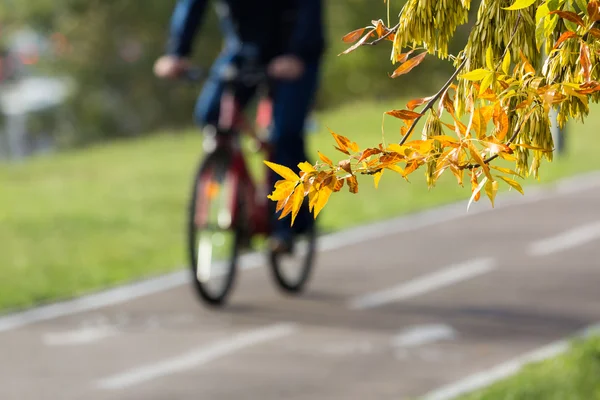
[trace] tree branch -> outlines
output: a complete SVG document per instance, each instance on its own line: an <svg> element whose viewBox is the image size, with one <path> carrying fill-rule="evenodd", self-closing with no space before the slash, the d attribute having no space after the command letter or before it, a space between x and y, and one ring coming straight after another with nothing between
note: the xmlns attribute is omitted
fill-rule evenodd
<svg viewBox="0 0 600 400"><path fill-rule="evenodd" d="M385 34L379 38L374 40L370 42L366 42L362 44L362 46L366 46L367 45L371 46L375 45L384 40L388 37L393 33L397 32L397 31L399 27L400 23L399 23L393 27Z"/></svg>
<svg viewBox="0 0 600 400"><path fill-rule="evenodd" d="M457 76L464 67L468 59L466 57L461 64L457 68L453 74L449 79L435 95L428 101L420 114L422 114L413 121L407 132L400 142L399 144L403 145L410 136L416 126L418 122L427 111L432 108L437 101L442 96L445 91L452 83Z"/></svg>

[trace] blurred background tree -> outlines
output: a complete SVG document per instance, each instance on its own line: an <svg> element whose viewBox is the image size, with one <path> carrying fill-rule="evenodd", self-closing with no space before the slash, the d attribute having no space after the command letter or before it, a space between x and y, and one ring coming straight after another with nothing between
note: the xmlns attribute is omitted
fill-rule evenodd
<svg viewBox="0 0 600 400"><path fill-rule="evenodd" d="M0 5L0 25L3 37L33 26L42 39L44 52L24 61L33 74L67 77L74 83L74 92L63 109L71 123L63 125L57 142L68 146L81 145L107 139L140 135L166 128L188 127L192 124L192 109L201 86L181 82L161 82L152 75L152 64L164 50L170 16L176 1L105 0L1 0ZM397 79L392 82L387 75L393 70L389 58L389 47L375 46L368 50L341 57L336 56L347 47L340 40L344 34L359 27L368 25L371 19L386 19L386 4L381 0L327 0L326 5L326 21L328 29L328 49L325 59L322 86L317 107L321 109L338 105L359 98L366 99L411 95L416 91L428 94L451 71L448 63L427 61L407 79ZM208 67L220 51L222 41L215 14L209 11L195 44L194 63ZM456 37L457 49L461 49L470 27L464 26ZM391 4L391 17L398 14L405 1L396 1Z"/></svg>

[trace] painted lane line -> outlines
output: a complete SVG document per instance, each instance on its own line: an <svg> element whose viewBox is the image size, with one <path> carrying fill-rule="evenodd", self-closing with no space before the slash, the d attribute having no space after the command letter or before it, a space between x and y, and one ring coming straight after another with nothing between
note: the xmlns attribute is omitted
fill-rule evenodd
<svg viewBox="0 0 600 400"><path fill-rule="evenodd" d="M98 381L95 386L100 389L109 390L123 389L140 384L162 377L201 366L215 360L234 353L245 348L287 336L295 332L295 325L282 323L241 333L220 341L187 352L183 355L156 363L139 367Z"/></svg>
<svg viewBox="0 0 600 400"><path fill-rule="evenodd" d="M564 339L555 342L496 366L486 371L474 374L464 379L427 393L422 399L425 400L449 400L457 397L486 387L498 381L509 377L520 371L522 367L529 363L543 361L557 356L569 349L570 339ZM600 323L589 327L575 336L585 338L600 333Z"/></svg>
<svg viewBox="0 0 600 400"><path fill-rule="evenodd" d="M421 346L444 340L451 340L457 337L456 331L450 326L443 324L433 324L429 325L422 325L413 327L406 330L397 335L392 338L392 346L402 348L414 347Z"/></svg>
<svg viewBox="0 0 600 400"><path fill-rule="evenodd" d="M60 346L79 345L93 343L109 337L115 336L119 333L114 327L87 327L81 329L63 332L59 332L47 333L42 336L42 340L46 346Z"/></svg>
<svg viewBox="0 0 600 400"><path fill-rule="evenodd" d="M478 203L467 213L464 209L464 200L447 205L391 219L384 222L372 223L319 237L318 247L319 251L329 251L390 235L417 230L439 224L515 206L529 204L563 195L568 195L600 187L600 172L594 172L564 179L552 184L530 188L526 196L522 196L514 192L499 194L495 210ZM109 306L120 304L142 297L166 291L190 283L190 276L186 266L181 266L182 270L147 280L124 285L67 301L41 306L0 317L0 333L32 324L57 318L95 310ZM253 253L243 256L240 263L243 270L256 269L262 262L263 254Z"/></svg>
<svg viewBox="0 0 600 400"><path fill-rule="evenodd" d="M600 220L592 223L580 226L567 231L555 236L532 243L529 247L528 253L533 256L544 256L581 246L600 238Z"/></svg>
<svg viewBox="0 0 600 400"><path fill-rule="evenodd" d="M441 270L418 278L389 289L355 298L349 303L349 308L354 310L372 308L389 303L408 299L439 289L470 279L489 272L495 269L496 260L489 258L481 258L471 260L445 268Z"/></svg>

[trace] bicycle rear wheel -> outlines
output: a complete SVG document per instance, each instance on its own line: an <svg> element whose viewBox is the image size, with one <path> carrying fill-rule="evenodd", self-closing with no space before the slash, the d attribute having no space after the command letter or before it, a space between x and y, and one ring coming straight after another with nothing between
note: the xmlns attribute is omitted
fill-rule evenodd
<svg viewBox="0 0 600 400"><path fill-rule="evenodd" d="M317 233L316 224L312 224L306 231L295 235L293 248L290 254L275 253L269 249L269 258L272 275L278 287L286 293L295 294L301 293L304 289L310 277L315 259L317 239Z"/></svg>
<svg viewBox="0 0 600 400"><path fill-rule="evenodd" d="M237 265L243 234L241 229L232 218L234 209L239 210L239 200L240 196L235 178L230 172L230 157L226 152L220 151L208 156L201 164L195 177L188 215L188 248L190 268L192 273L192 285L200 299L208 305L219 306L223 304L233 288L237 270Z"/></svg>

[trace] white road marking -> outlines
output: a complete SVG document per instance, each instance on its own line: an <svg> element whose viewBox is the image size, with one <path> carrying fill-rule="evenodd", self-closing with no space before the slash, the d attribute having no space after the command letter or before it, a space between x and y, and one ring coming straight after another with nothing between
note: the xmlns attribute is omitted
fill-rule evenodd
<svg viewBox="0 0 600 400"><path fill-rule="evenodd" d="M226 339L190 351L183 355L154 364L142 366L101 380L95 384L98 389L113 390L122 389L141 384L151 380L195 368L248 347L290 335L297 329L294 324L281 323L253 330L238 334Z"/></svg>
<svg viewBox="0 0 600 400"><path fill-rule="evenodd" d="M42 337L42 341L49 346L62 346L88 344L119 334L115 328L108 326L100 326L98 327L85 327L81 329L62 332L45 333Z"/></svg>
<svg viewBox="0 0 600 400"><path fill-rule="evenodd" d="M366 309L397 301L409 299L468 279L487 273L495 269L495 261L490 258L481 258L467 261L415 279L392 288L378 292L357 297L350 302L349 308L354 309Z"/></svg>
<svg viewBox="0 0 600 400"><path fill-rule="evenodd" d="M407 232L442 223L514 206L532 203L562 195L567 195L595 188L600 186L600 171L589 173L561 180L551 184L529 188L525 196L512 192L499 194L495 209L478 203L467 213L464 209L464 200L455 203L392 219L383 222L373 223L326 235L319 238L319 251L329 251L397 233ZM124 303L145 296L165 291L189 283L190 275L186 267L181 266L183 270L144 281L129 284L71 300L38 307L0 317L0 333L39 322L99 309L109 306ZM253 253L242 257L240 264L244 270L255 269L262 264L263 254Z"/></svg>
<svg viewBox="0 0 600 400"><path fill-rule="evenodd" d="M456 338L457 334L453 328L444 324L433 324L429 325L423 325L410 328L397 335L392 338L392 346L404 348L421 346L443 340L450 340Z"/></svg>
<svg viewBox="0 0 600 400"><path fill-rule="evenodd" d="M474 374L462 380L440 388L426 394L422 400L449 400L488 386L498 381L509 377L515 374L525 365L534 362L542 361L551 358L555 357L568 350L570 343L570 339L564 339L555 342L496 366L486 371ZM589 327L575 336L584 338L600 333L600 323Z"/></svg>
<svg viewBox="0 0 600 400"><path fill-rule="evenodd" d="M600 238L600 220L592 223L577 227L550 238L537 241L531 244L529 248L529 254L533 256L544 256L581 246Z"/></svg>

